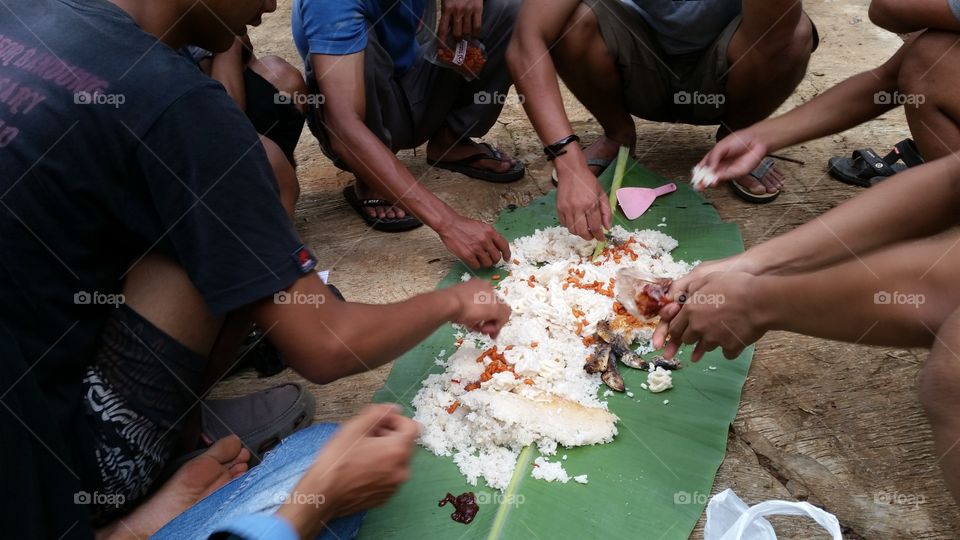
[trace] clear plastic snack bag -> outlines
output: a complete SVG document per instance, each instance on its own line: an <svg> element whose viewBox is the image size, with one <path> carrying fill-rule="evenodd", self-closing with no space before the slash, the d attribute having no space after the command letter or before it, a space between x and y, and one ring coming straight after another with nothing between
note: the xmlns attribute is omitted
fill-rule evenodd
<svg viewBox="0 0 960 540"><path fill-rule="evenodd" d="M464 39L457 42L452 39L445 43L436 42L432 45L433 49L427 56L431 63L438 66L454 70L462 76L465 80L470 81L477 79L485 66L487 60L485 47L480 41L473 39Z"/></svg>
<svg viewBox="0 0 960 540"><path fill-rule="evenodd" d="M617 299L629 313L638 319L644 321L656 318L662 308L671 302L668 294L673 281L668 278L659 278L635 269L622 269L617 272L615 283L615 295Z"/></svg>

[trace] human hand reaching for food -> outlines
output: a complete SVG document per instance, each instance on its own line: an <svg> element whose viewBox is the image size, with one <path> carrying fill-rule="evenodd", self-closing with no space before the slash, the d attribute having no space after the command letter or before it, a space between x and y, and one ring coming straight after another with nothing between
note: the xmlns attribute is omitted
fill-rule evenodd
<svg viewBox="0 0 960 540"><path fill-rule="evenodd" d="M596 177L585 164L574 160L564 166L558 166L557 211L560 223L573 234L587 240L603 241L605 237L604 230L612 228L612 214L608 197ZM562 163L558 158L557 163Z"/></svg>
<svg viewBox="0 0 960 540"><path fill-rule="evenodd" d="M673 281L667 296L671 301L659 311L659 321L652 338L652 344L655 349L665 348L669 334L669 326L674 317L680 312L683 305L680 300L684 300L692 284L700 282L709 275L718 272L740 272L756 276L763 272L762 266L753 259L751 250L727 258L701 263L685 276Z"/></svg>
<svg viewBox="0 0 960 540"><path fill-rule="evenodd" d="M342 425L321 451L314 463L301 479L277 514L294 526L301 538L315 538L332 519L384 504L409 477L409 465L414 443L420 432L420 424L401 415L397 405L372 405L363 409L360 414Z"/></svg>
<svg viewBox="0 0 960 540"><path fill-rule="evenodd" d="M483 0L442 0L441 5L441 16L438 27L438 38L441 43L447 43L448 37L452 37L456 41L471 37L478 37L482 30Z"/></svg>
<svg viewBox="0 0 960 540"><path fill-rule="evenodd" d="M482 332L495 340L500 330L510 317L511 311L510 307L500 299L491 285L485 280L475 279L448 289L457 301L457 307L453 322L464 325L472 331Z"/></svg>
<svg viewBox="0 0 960 540"><path fill-rule="evenodd" d="M447 249L473 269L491 267L502 260L507 260L511 257L509 244L491 225L454 214L437 232Z"/></svg>
<svg viewBox="0 0 960 540"><path fill-rule="evenodd" d="M755 280L762 279L745 272L729 271L711 272L704 277L687 282L684 290L676 292L675 304L661 311L662 324L667 324L666 335L658 328L660 343L668 336L663 355L672 360L682 344L697 344L690 359L698 362L706 352L721 348L728 359L737 358L748 345L758 341L768 329L768 320L762 299L758 298Z"/></svg>
<svg viewBox="0 0 960 540"><path fill-rule="evenodd" d="M734 180L750 174L761 162L770 150L769 145L761 135L749 129L745 129L730 134L717 143L711 151L700 161L695 170L710 171L716 178L714 184L721 182Z"/></svg>

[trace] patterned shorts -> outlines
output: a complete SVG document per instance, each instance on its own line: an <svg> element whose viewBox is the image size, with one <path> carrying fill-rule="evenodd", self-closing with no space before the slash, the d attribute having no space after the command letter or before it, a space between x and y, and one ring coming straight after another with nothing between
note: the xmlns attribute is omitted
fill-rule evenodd
<svg viewBox="0 0 960 540"><path fill-rule="evenodd" d="M189 350L128 307L121 305L105 324L97 354L83 379L85 409L95 437L95 454L100 473L102 494L90 501L95 524L102 524L129 511L154 488L169 461L190 409L199 401L197 395L206 367L207 359Z"/></svg>

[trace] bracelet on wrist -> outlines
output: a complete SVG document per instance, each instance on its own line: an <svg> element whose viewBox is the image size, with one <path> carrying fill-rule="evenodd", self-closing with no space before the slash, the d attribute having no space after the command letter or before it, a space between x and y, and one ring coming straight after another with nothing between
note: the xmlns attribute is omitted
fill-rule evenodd
<svg viewBox="0 0 960 540"><path fill-rule="evenodd" d="M581 140L577 135L573 134L543 148L548 161L553 161L560 156L567 153L565 147L573 143L578 142Z"/></svg>

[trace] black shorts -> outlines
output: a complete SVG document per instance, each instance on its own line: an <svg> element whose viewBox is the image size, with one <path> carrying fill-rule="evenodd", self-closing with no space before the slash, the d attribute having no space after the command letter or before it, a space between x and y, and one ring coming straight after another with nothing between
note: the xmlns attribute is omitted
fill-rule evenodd
<svg viewBox="0 0 960 540"><path fill-rule="evenodd" d="M278 145L290 161L294 163L294 151L302 133L306 118L288 99L282 99L279 90L268 81L248 67L244 72L244 77L246 96L246 114L258 133L268 138Z"/></svg>
<svg viewBox="0 0 960 540"><path fill-rule="evenodd" d="M207 366L207 358L191 351L125 305L119 304L105 323L96 354L83 379L83 405L94 443L92 450L100 475L99 485L83 486L95 525L102 525L130 510L151 491L171 457L189 411L198 402Z"/></svg>

